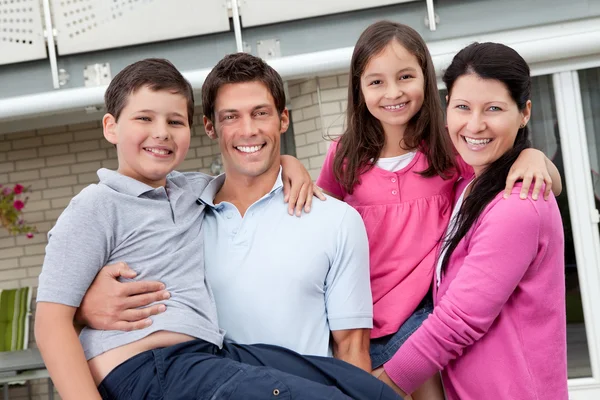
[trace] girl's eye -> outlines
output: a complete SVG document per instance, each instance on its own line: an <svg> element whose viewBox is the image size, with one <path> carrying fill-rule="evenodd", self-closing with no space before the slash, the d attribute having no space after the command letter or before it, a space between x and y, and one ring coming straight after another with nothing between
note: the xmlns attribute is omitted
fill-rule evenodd
<svg viewBox="0 0 600 400"><path fill-rule="evenodd" d="M382 81L380 80L376 80L372 81L369 85L378 85L382 83Z"/></svg>
<svg viewBox="0 0 600 400"><path fill-rule="evenodd" d="M143 121L150 121L150 118L145 116L140 116L135 119L137 119Z"/></svg>
<svg viewBox="0 0 600 400"><path fill-rule="evenodd" d="M412 78L412 76L410 75L403 75L398 79L403 80L404 80Z"/></svg>
<svg viewBox="0 0 600 400"><path fill-rule="evenodd" d="M462 110L467 110L469 109L468 106L460 104L461 105L457 105L456 108Z"/></svg>

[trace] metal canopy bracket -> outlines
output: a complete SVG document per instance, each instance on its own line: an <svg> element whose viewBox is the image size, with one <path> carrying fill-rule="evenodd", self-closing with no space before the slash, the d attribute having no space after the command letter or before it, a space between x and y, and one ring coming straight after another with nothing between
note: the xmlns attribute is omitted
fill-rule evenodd
<svg viewBox="0 0 600 400"><path fill-rule="evenodd" d="M439 16L435 14L433 0L426 0L427 8L427 15L425 18L425 22L426 26L428 26L431 31L436 31L436 24L439 23Z"/></svg>

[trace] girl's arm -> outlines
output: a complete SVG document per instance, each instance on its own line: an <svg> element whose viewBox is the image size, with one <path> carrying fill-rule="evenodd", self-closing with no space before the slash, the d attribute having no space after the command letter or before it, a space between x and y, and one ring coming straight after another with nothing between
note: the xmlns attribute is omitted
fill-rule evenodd
<svg viewBox="0 0 600 400"><path fill-rule="evenodd" d="M53 382L63 400L94 399L101 399L93 379L76 332L73 323L76 308L56 303L38 302L35 320L35 333L36 341L44 360L45 364L49 371Z"/></svg>
<svg viewBox="0 0 600 400"><path fill-rule="evenodd" d="M313 196L317 197L323 201L326 199L321 190L313 183L309 173L301 162L293 156L285 155L281 156L282 175L284 195L284 200L289 203L288 210L289 215L294 215L294 208L296 216L300 217L303 207L305 212L310 212Z"/></svg>
<svg viewBox="0 0 600 400"><path fill-rule="evenodd" d="M501 311L537 255L540 218L531 200L524 201L513 195L507 200L497 201L482 217L480 225L476 226L469 243L469 252L453 280L435 308L433 313L423 324L403 345L390 361L383 366L387 374L405 393L411 393L428 379L446 367L450 361L462 355L465 349L472 345L485 335Z"/></svg>
<svg viewBox="0 0 600 400"><path fill-rule="evenodd" d="M536 201L544 183L545 184L544 197L547 200L551 192L556 196L560 195L562 188L561 177L555 165L539 150L530 148L522 151L509 172L506 183L504 198L508 198L514 185L518 180L522 180L522 187L520 195L521 200L527 198L532 183L534 180L534 185L531 198Z"/></svg>

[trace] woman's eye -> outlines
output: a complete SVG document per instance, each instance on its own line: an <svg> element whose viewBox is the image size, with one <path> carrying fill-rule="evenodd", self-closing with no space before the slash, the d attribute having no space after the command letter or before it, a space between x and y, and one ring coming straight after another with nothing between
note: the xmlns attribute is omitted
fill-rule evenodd
<svg viewBox="0 0 600 400"><path fill-rule="evenodd" d="M492 106L488 109L491 111L501 111L503 110L499 107L495 106Z"/></svg>

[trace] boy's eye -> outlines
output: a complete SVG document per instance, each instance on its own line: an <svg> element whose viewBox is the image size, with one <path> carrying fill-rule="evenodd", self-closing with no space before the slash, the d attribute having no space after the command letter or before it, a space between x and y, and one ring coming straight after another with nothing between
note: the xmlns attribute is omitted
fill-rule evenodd
<svg viewBox="0 0 600 400"><path fill-rule="evenodd" d="M181 125L185 125L183 121L180 121L174 120L169 122L170 124Z"/></svg>

